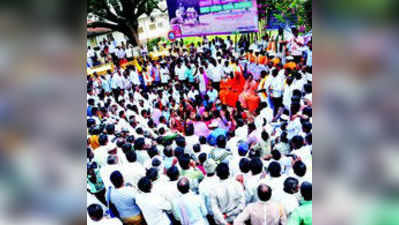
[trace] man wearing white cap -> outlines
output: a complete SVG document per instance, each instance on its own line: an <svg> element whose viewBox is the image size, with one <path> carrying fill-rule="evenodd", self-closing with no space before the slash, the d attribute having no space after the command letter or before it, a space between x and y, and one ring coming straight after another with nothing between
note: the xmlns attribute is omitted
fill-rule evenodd
<svg viewBox="0 0 399 225"><path fill-rule="evenodd" d="M207 159L204 164L204 168L206 172L206 176L203 180L199 185L199 193L200 195L204 200L209 215L213 216L210 203L210 197L214 187L219 181L218 177L215 175L216 167L217 166L215 161L211 159Z"/></svg>

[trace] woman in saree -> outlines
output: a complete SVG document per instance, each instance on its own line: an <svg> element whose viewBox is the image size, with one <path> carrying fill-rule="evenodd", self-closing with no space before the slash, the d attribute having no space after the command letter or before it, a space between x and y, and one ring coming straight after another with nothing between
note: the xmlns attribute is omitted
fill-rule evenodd
<svg viewBox="0 0 399 225"><path fill-rule="evenodd" d="M243 108L247 108L248 110L252 112L255 111L258 106L260 99L258 95L257 97L256 91L258 87L258 83L253 79L253 75L251 73L248 78L245 84L243 92L240 94L239 99L240 102Z"/></svg>
<svg viewBox="0 0 399 225"><path fill-rule="evenodd" d="M227 103L228 95L231 90L231 84L229 76L227 76L223 78L220 83L220 89L219 94L220 100L223 105L227 105Z"/></svg>
<svg viewBox="0 0 399 225"><path fill-rule="evenodd" d="M233 65L234 75L229 81L231 85L231 90L228 94L227 99L227 105L231 106L232 107L236 107L236 104L239 96L242 91L245 84L245 79L243 75L243 69L241 65L235 63L235 62L231 65Z"/></svg>
<svg viewBox="0 0 399 225"><path fill-rule="evenodd" d="M203 67L200 67L199 71L200 73L198 78L199 80L199 88L202 98L206 94L207 88L209 84L209 80L207 76L206 72Z"/></svg>

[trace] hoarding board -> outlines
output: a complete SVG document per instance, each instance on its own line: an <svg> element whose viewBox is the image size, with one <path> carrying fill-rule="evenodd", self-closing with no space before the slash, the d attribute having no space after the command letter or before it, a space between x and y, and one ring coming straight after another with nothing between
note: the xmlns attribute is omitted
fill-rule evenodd
<svg viewBox="0 0 399 225"><path fill-rule="evenodd" d="M170 24L172 29L176 32L177 37L200 36L206 35L229 34L237 32L258 32L258 20L256 0L167 0Z"/></svg>

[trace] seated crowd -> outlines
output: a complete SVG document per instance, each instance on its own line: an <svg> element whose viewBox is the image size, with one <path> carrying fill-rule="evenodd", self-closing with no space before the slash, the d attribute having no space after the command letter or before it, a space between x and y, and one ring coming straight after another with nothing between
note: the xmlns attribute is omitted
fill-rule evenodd
<svg viewBox="0 0 399 225"><path fill-rule="evenodd" d="M114 72L108 71L103 75L95 74L88 76L87 89L87 202L88 224L207 225L248 225L305 225L312 224L312 83L311 40L306 42L293 28L293 39L276 43L267 37L251 44L247 41L240 41L236 47L229 38L225 40L217 38L186 46L174 44L168 50L169 54L155 59L145 56L139 57L131 64L126 64L127 60L116 63Z"/></svg>

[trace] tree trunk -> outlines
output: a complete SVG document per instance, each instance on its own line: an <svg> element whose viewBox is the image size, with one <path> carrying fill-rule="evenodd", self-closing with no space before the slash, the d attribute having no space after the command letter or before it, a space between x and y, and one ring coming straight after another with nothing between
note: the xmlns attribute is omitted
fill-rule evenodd
<svg viewBox="0 0 399 225"><path fill-rule="evenodd" d="M134 40L138 47L139 46L141 45L140 39L139 41L139 36L137 30L133 30L132 28L131 32Z"/></svg>
<svg viewBox="0 0 399 225"><path fill-rule="evenodd" d="M138 46L140 45L140 41L138 35L138 26L132 26L127 23L126 23L119 26L120 29L118 31L122 33L126 36L127 36L127 42L133 45L134 46Z"/></svg>

